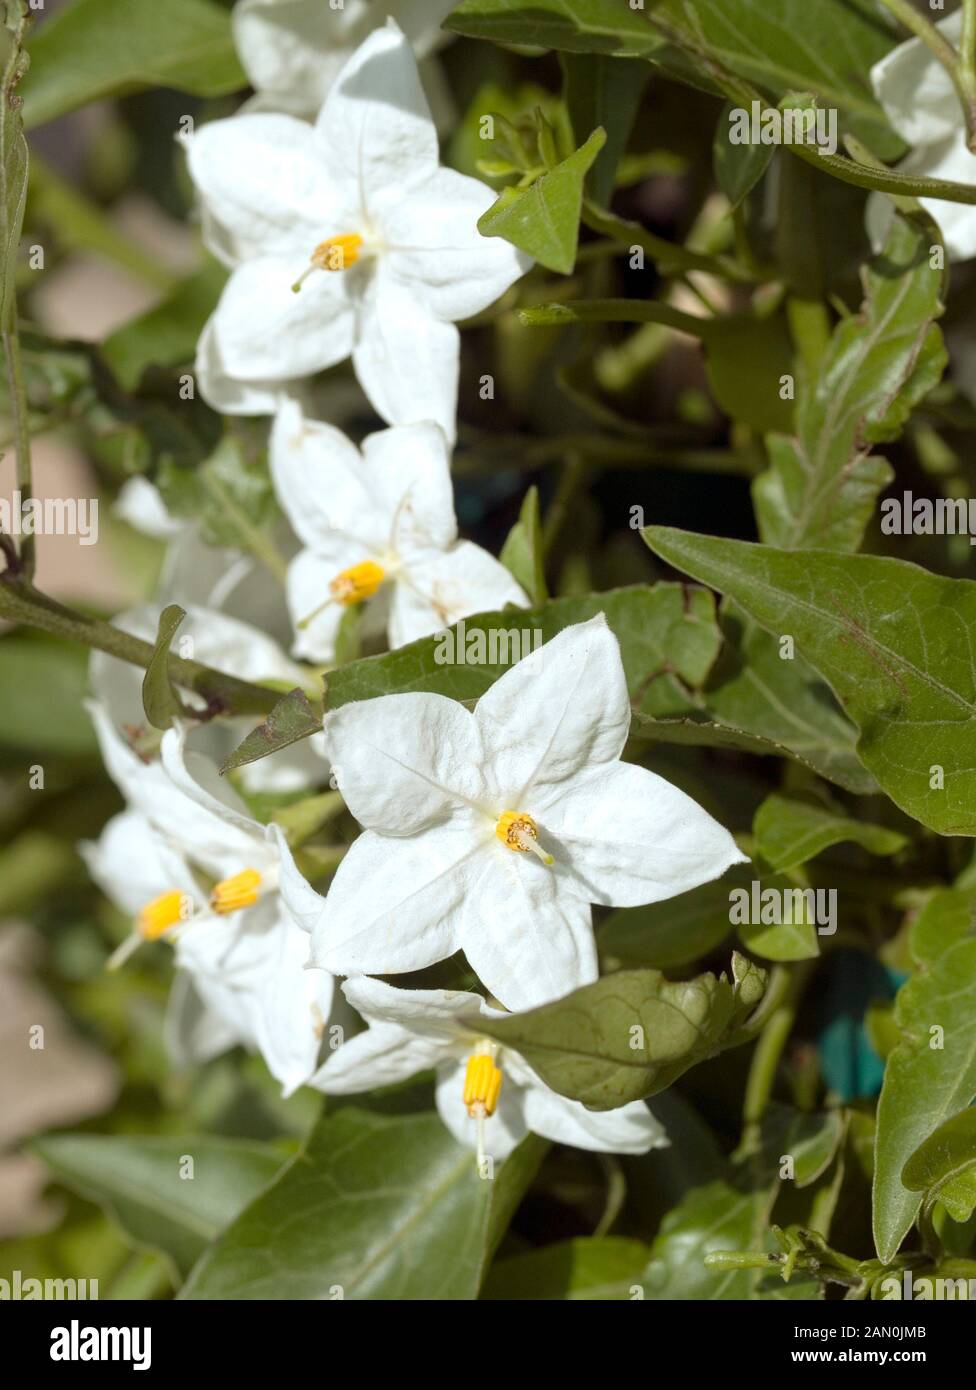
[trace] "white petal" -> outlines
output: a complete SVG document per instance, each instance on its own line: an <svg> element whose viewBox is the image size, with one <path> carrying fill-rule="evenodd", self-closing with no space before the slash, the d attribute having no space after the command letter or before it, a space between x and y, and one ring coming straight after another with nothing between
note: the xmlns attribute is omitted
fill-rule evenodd
<svg viewBox="0 0 976 1390"><path fill-rule="evenodd" d="M288 608L295 634L292 650L294 655L315 663L331 663L334 659L337 639L345 608L331 597L330 584L344 569L370 558L370 554L360 543L336 537L330 544L320 542L321 551L306 550L299 553L289 565L286 586Z"/></svg>
<svg viewBox="0 0 976 1390"><path fill-rule="evenodd" d="M205 401L214 409L224 414L239 415L261 415L274 413L284 391L295 384L287 381L242 380L231 375L221 353L214 330L213 315L205 326L198 342L195 368L198 386Z"/></svg>
<svg viewBox="0 0 976 1390"><path fill-rule="evenodd" d="M211 321L215 348L224 371L233 379L266 383L310 375L348 358L354 342L355 316L347 275L315 270L296 294L291 287L305 268L303 261L266 257L245 263L230 276Z"/></svg>
<svg viewBox="0 0 976 1390"><path fill-rule="evenodd" d="M507 604L527 606L527 596L507 569L485 550L468 541L459 541L446 552L429 550L416 553L398 579L391 610L390 645L396 648L438 631L474 614L503 608Z"/></svg>
<svg viewBox="0 0 976 1390"><path fill-rule="evenodd" d="M598 978L597 956L589 904L574 893L571 881L538 861L534 855L512 851L496 840L479 860L482 873L470 886L467 907L461 916L461 945L472 968L489 992L509 1010L518 1011L553 1001Z"/></svg>
<svg viewBox="0 0 976 1390"><path fill-rule="evenodd" d="M573 881L574 890L590 902L624 907L660 901L720 877L733 864L747 862L730 834L689 796L652 772L629 764L619 763L588 768L534 805L542 842Z"/></svg>
<svg viewBox="0 0 976 1390"><path fill-rule="evenodd" d="M334 545L337 531L360 538L372 545L382 545L388 537L392 514L377 521L373 514L362 456L349 439L333 426L305 418L299 403L289 399L280 406L270 438L270 466L277 496L297 535L306 546L316 549L320 543Z"/></svg>
<svg viewBox="0 0 976 1390"><path fill-rule="evenodd" d="M186 519L172 516L168 511L158 489L144 476L136 476L128 479L120 489L113 511L115 515L139 531L156 539L167 541L175 538L188 528Z"/></svg>
<svg viewBox="0 0 976 1390"><path fill-rule="evenodd" d="M392 538L394 550L403 556L421 544L446 549L456 538L457 530L450 473L451 458L447 439L441 427L431 420L376 432L363 441L363 454L368 488L378 512L389 519L388 533Z"/></svg>
<svg viewBox="0 0 976 1390"><path fill-rule="evenodd" d="M202 1064L242 1041L239 1029L228 1023L226 1007L216 1011L196 986L192 976L186 971L176 971L171 989L164 1022L164 1040L167 1052L177 1068L184 1069L193 1064Z"/></svg>
<svg viewBox="0 0 976 1390"><path fill-rule="evenodd" d="M495 192L480 182L448 168L440 168L427 181L390 207L383 220L384 237L390 248L390 265L409 291L424 302L438 318L455 322L480 312L494 302L533 265L532 258L499 237L484 237L477 228L478 219L496 200Z"/></svg>
<svg viewBox="0 0 976 1390"><path fill-rule="evenodd" d="M316 113L349 54L346 47L359 28L366 28L372 7L359 0L346 0L342 8L334 8L325 0L239 0L232 14L235 44L248 78L257 91L266 93L300 113Z"/></svg>
<svg viewBox="0 0 976 1390"><path fill-rule="evenodd" d="M405 424L428 419L438 423L452 445L455 437L460 348L460 335L455 325L441 321L387 271L381 260L369 294L365 296L360 311L358 334L352 357L356 374L372 405L389 424Z"/></svg>
<svg viewBox="0 0 976 1390"><path fill-rule="evenodd" d="M429 826L458 808L478 803L484 791L481 776L482 746L473 717L461 704L438 694L417 692L394 695L352 703L326 713L324 725L327 749L337 784L352 814L365 827L390 835L407 835Z"/></svg>
<svg viewBox="0 0 976 1390"><path fill-rule="evenodd" d="M288 1095L310 1079L316 1068L323 1032L331 1010L335 979L325 971L305 969L309 953L309 935L287 922L280 921L275 931L276 952L274 961L262 979L256 998L255 1027L257 1045L271 1073L282 1083L284 1094Z"/></svg>
<svg viewBox="0 0 976 1390"><path fill-rule="evenodd" d="M246 114L210 122L185 139L190 174L220 232L219 248L241 260L280 255L297 260L294 279L318 243L327 235L335 217L345 223L348 205L326 173L312 126L284 114ZM336 223L335 231L347 230Z"/></svg>
<svg viewBox="0 0 976 1390"><path fill-rule="evenodd" d="M910 162L913 166L909 171L921 176L954 181L972 185L976 180L976 156L968 148L964 131L960 129L952 136L939 144L929 146L917 152L917 158L903 163L899 170L907 170ZM950 202L942 199L922 198L921 205L936 221L943 235L950 260L955 261L967 260L976 256L976 206Z"/></svg>
<svg viewBox="0 0 976 1390"><path fill-rule="evenodd" d="M344 1041L328 1058L311 1080L313 1086L328 1094L353 1094L402 1081L437 1065L448 1052L449 1046L447 1042L416 1034L395 1025L378 1023L370 1026L368 1030Z"/></svg>
<svg viewBox="0 0 976 1390"><path fill-rule="evenodd" d="M406 190L430 176L438 165L438 140L409 43L393 23L371 34L350 59L330 91L314 128L325 165L335 174L336 182L357 189L362 210L368 218L384 200L400 197ZM356 231L355 225L342 230Z"/></svg>
<svg viewBox="0 0 976 1390"><path fill-rule="evenodd" d="M172 789L171 793L161 798L152 818L195 861L219 877L230 876L249 867L264 873L276 862L276 856L265 840L263 827L251 818L242 802L228 783L220 778L214 765L199 755L187 752L185 745L185 730L174 728L164 734L160 749L161 762Z"/></svg>
<svg viewBox="0 0 976 1390"><path fill-rule="evenodd" d="M665 1146L668 1142L664 1130L643 1102L633 1102L611 1111L597 1112L589 1110L581 1104L558 1095L536 1078L536 1083L525 1090L523 1103L526 1122L532 1132L555 1141L591 1151L641 1155L652 1148Z"/></svg>
<svg viewBox="0 0 976 1390"><path fill-rule="evenodd" d="M298 869L284 833L279 826L272 825L270 829L275 841L280 860L279 867L279 885L281 898L294 924L308 935L313 932L324 912L325 900L308 882Z"/></svg>
<svg viewBox="0 0 976 1390"><path fill-rule="evenodd" d="M530 1130L524 1112L524 1093L505 1076L503 1067L503 1081L497 1107L493 1115L484 1121L484 1151L498 1162L506 1158ZM477 1142L477 1121L468 1115L463 1099L465 1074L465 1063L447 1063L439 1068L436 1090L436 1100L438 1111L446 1126L460 1143L475 1150Z"/></svg>
<svg viewBox="0 0 976 1390"><path fill-rule="evenodd" d="M133 917L146 905L162 894L176 889L186 893L198 906L202 906L202 895L190 869L180 854L151 825L144 815L136 811L124 811L109 819L97 842L86 842L78 846L93 879L121 911Z"/></svg>
<svg viewBox="0 0 976 1390"><path fill-rule="evenodd" d="M249 990L253 994L269 976L277 960L277 931L282 912L277 895L267 895L250 908L226 915L208 915L187 924L176 938L176 959L179 966L190 971L197 980L208 979L222 981L240 990Z"/></svg>
<svg viewBox="0 0 976 1390"><path fill-rule="evenodd" d="M314 930L312 961L337 975L394 974L422 969L453 954L459 947L459 927L464 918L468 896L477 879L475 869L478 853L467 827L459 829L450 824L407 839L386 838L367 831L353 844L338 868L327 896L325 912Z"/></svg>
<svg viewBox="0 0 976 1390"><path fill-rule="evenodd" d="M481 1017L499 1017L501 1012L489 1008L481 996L467 991L445 990L411 990L398 988L368 975L346 980L342 988L349 1003L368 1021L398 1026L414 1032L425 1033L449 1039L461 1049L465 1036L478 1036L477 1019Z"/></svg>
<svg viewBox="0 0 976 1390"><path fill-rule="evenodd" d="M498 809L532 812L531 797L579 772L583 767L618 759L630 727L630 706L618 642L601 613L587 622L569 627L507 671L479 700L475 713L489 761L487 774L499 799L505 803Z"/></svg>
<svg viewBox="0 0 976 1390"><path fill-rule="evenodd" d="M870 76L874 91L894 129L909 145L924 144L944 139L963 124L961 108L949 75L930 50L921 40L913 38L896 47L871 69ZM961 34L961 10L936 25L951 43L956 44Z"/></svg>

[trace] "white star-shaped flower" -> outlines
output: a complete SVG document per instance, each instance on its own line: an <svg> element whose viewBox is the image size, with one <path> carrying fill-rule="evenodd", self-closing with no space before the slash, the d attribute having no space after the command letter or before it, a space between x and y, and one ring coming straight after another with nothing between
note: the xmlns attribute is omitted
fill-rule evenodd
<svg viewBox="0 0 976 1390"><path fill-rule="evenodd" d="M262 108L307 116L317 113L347 60L371 33L385 24L390 17L397 21L417 57L427 56L446 36L440 25L457 0L345 0L341 6L334 6L327 0L239 0L233 12L234 39L241 61Z"/></svg>
<svg viewBox="0 0 976 1390"><path fill-rule="evenodd" d="M631 710L618 643L602 615L565 630L503 675L479 701L473 713L455 701L430 693L397 694L349 704L325 715L326 744L336 780L351 812L366 829L343 858L325 902L295 874L283 888L284 900L312 935L312 963L341 975L393 974L422 969L462 949L482 983L507 1009L520 1010L553 1000L598 977L590 904L628 906L664 900L719 876L743 858L730 834L685 794L648 770L619 761L629 732Z"/></svg>
<svg viewBox="0 0 976 1390"><path fill-rule="evenodd" d="M913 150L899 167L900 172L970 184L976 182L976 156L968 148L964 117L957 93L948 74L927 45L915 37L896 47L871 69L871 85L893 128ZM965 260L976 256L976 207L937 199L920 199L922 207L939 223L949 255L952 260ZM883 243L892 214L892 203L886 194L874 193L868 200L868 228L877 247ZM962 14L961 9L936 25L946 39L957 46L961 36Z"/></svg>
<svg viewBox="0 0 976 1390"><path fill-rule="evenodd" d="M288 401L278 412L271 438L271 469L278 497L305 549L290 564L287 598L296 631L295 654L314 661L331 662L342 615L348 606L368 601L367 614L374 630L386 630L393 648L443 629L468 616L512 604L526 606L527 597L506 568L479 546L458 540L451 485L449 448L442 430L432 422L389 428L365 439L361 452L334 426L304 419L299 405Z"/></svg>
<svg viewBox="0 0 976 1390"><path fill-rule="evenodd" d="M439 990L401 990L375 979L363 978L344 983L345 996L371 1025L368 1030L342 1043L310 1082L328 1095L355 1093L399 1082L427 1069L437 1069L436 1103L443 1122L460 1142L500 1161L530 1132L575 1147L602 1152L637 1154L668 1144L664 1131L643 1102L633 1102L608 1112L596 1112L551 1090L517 1053L494 1043L479 1029L479 1019L504 1016L474 993Z"/></svg>
<svg viewBox="0 0 976 1390"><path fill-rule="evenodd" d="M108 770L132 808L111 820L97 844L81 846L93 878L134 922L133 932L109 962L117 967L144 941L169 940L175 947L178 967L192 975L195 988L236 1039L258 1049L288 1094L309 1079L317 1063L322 1033L331 1008L334 982L325 971L307 971L309 938L283 904L278 890L282 872L296 874L290 855L283 867L276 834L256 821L210 761L185 749L185 731L176 727L163 735L157 759L146 761L118 734L103 707L90 708Z"/></svg>
<svg viewBox="0 0 976 1390"><path fill-rule="evenodd" d="M392 21L363 42L332 87L314 126L284 114L246 113L208 124L186 139L190 173L201 195L207 244L233 271L202 341L198 364L203 392L218 410L260 414L268 408L269 384L310 376L351 356L357 376L375 409L390 425L433 418L454 438L459 362L459 333L455 323L491 305L525 270L530 261L503 239L481 237L476 221L495 199L490 188L439 164L437 138L409 44Z"/></svg>

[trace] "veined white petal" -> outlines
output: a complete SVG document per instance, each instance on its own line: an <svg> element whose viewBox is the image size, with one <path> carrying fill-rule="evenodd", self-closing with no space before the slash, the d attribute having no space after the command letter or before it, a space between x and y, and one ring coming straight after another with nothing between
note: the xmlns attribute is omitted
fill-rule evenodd
<svg viewBox="0 0 976 1390"><path fill-rule="evenodd" d="M450 472L451 460L447 438L440 426L431 420L381 430L363 440L362 467L377 511L390 519L388 534L396 553L403 556L422 545L443 549L455 542L457 529Z"/></svg>
<svg viewBox="0 0 976 1390"><path fill-rule="evenodd" d="M528 1086L524 1092L523 1107L528 1128L535 1133L558 1142L593 1151L627 1154L640 1154L668 1144L666 1133L643 1102L633 1102L613 1110L601 1112L592 1111L579 1103L556 1094L536 1077L535 1084Z"/></svg>
<svg viewBox="0 0 976 1390"><path fill-rule="evenodd" d="M484 741L487 760L486 774L501 804L498 811L509 809L532 813L532 797L578 773L587 766L611 762L620 756L630 728L630 706L618 642L601 613L587 622L569 627L507 671L480 699L474 713Z"/></svg>
<svg viewBox="0 0 976 1390"><path fill-rule="evenodd" d="M479 1017L501 1017L500 1011L489 1008L482 996L466 991L434 989L428 990L398 988L369 976L361 976L346 981L342 987L347 1000L367 1021L397 1026L421 1033L427 1033L452 1039L460 1052L464 1050L466 1037L477 1035Z"/></svg>
<svg viewBox="0 0 976 1390"><path fill-rule="evenodd" d="M311 1085L327 1094L353 1094L402 1081L437 1065L449 1053L450 1043L410 1032L398 1026L378 1023L370 1026L368 1030L344 1041L341 1046L329 1054L323 1065L311 1078Z"/></svg>
<svg viewBox="0 0 976 1390"><path fill-rule="evenodd" d="M961 107L948 73L928 47L920 39L912 38L896 47L871 68L870 77L875 94L896 131L910 145L923 145L945 139L964 124ZM962 28L962 14L960 10L935 25L950 42L957 47Z"/></svg>
<svg viewBox="0 0 976 1390"><path fill-rule="evenodd" d="M298 402L290 399L282 403L276 415L270 441L270 466L277 496L297 535L307 547L334 546L340 536L358 539L368 548L381 547L387 542L392 521L392 508L388 516L376 517L361 455L349 439L334 426L306 418Z"/></svg>
<svg viewBox="0 0 976 1390"><path fill-rule="evenodd" d="M352 814L365 827L393 837L411 834L464 809L479 806L484 790L481 776L482 746L473 717L457 702L436 694L416 692L350 703L326 714L324 725L328 753L339 788ZM491 832L490 822L482 828L483 839Z"/></svg>
<svg viewBox="0 0 976 1390"><path fill-rule="evenodd" d="M508 604L527 606L528 598L508 570L486 551L468 541L460 541L444 552L425 550L416 552L405 563L392 602L390 622L390 646L396 648L450 626L470 615L502 608ZM517 626L518 614L512 614L512 625Z"/></svg>

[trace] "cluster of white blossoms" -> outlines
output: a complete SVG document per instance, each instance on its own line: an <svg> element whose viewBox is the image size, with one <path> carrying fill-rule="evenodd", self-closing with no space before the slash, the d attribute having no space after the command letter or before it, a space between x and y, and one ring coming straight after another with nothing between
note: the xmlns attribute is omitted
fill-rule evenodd
<svg viewBox="0 0 976 1390"><path fill-rule="evenodd" d="M638 1153L667 1140L643 1101L601 1115L552 1092L521 1058L486 1038L483 1020L556 1000L598 978L591 906L654 903L715 878L743 858L730 835L686 795L649 771L621 761L632 713L619 647L602 614L565 630L506 672L471 709L435 693L392 694L327 711L323 734L253 765L237 793L216 767L249 729L239 721L180 720L163 735L145 726L137 672L101 654L93 658L91 710L104 759L128 806L84 852L95 879L133 921L111 964L120 966L144 941L170 941L178 969L169 1030L180 1056L203 1059L237 1043L259 1051L287 1093L307 1082L327 1093L357 1092L436 1068L438 1109L455 1136L500 1159L529 1131L588 1149ZM438 142L409 40L428 51L443 5L421 0L396 6L351 0L337 12L313 0L240 0L235 19L242 59L258 93L237 115L205 126L185 141L208 246L231 270L225 290L199 345L198 378L209 402L226 413L271 414L269 461L275 491L299 543L286 580L292 658L264 633L213 608L191 607L185 627L196 658L248 680L315 690L318 668L334 661L343 613L361 604L364 630L396 648L474 614L528 601L496 558L458 537L450 474L459 370L459 321L490 305L526 270L527 260L504 240L481 237L476 222L494 196L483 184L439 166ZM341 858L325 897L314 889L314 860L248 811L249 792L323 792L330 766L332 783L363 831ZM302 383L349 356L369 402L388 425L356 447L335 425L305 417ZM408 989L373 979L421 970L462 951L486 993ZM173 525L144 488L125 499L130 515L168 537ZM123 616L125 629L151 639L160 610ZM221 587L210 570L203 576L210 604ZM337 1008L352 1025L332 1031Z"/></svg>

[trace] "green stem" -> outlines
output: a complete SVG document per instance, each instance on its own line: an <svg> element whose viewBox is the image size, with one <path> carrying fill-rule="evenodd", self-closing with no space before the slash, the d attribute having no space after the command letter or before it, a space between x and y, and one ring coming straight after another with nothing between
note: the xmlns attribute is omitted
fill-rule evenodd
<svg viewBox="0 0 976 1390"><path fill-rule="evenodd" d="M618 217L585 200L580 218L584 225L624 247L639 246L664 274L699 270L723 278L741 282L752 282L758 277L729 257L703 254L672 243L644 229L640 224Z"/></svg>
<svg viewBox="0 0 976 1390"><path fill-rule="evenodd" d="M81 615L61 606L29 587L0 577L0 618L34 627L61 638L104 652L146 670L154 655L154 646L100 620ZM208 701L208 716L223 713L238 715L267 715L280 698L281 692L247 682L198 662L170 655L170 673L174 682Z"/></svg>
<svg viewBox="0 0 976 1390"><path fill-rule="evenodd" d="M16 483L22 506L32 495L31 443L28 422L29 412L24 379L15 305L11 312L10 324L2 331L3 346L13 417L16 458ZM34 573L35 559L34 534L20 536L17 572L30 579Z"/></svg>
<svg viewBox="0 0 976 1390"><path fill-rule="evenodd" d="M659 301L620 299L589 300L560 304L537 305L520 310L518 316L524 326L552 326L570 323L649 322L660 323L675 330L701 338L707 335L708 321L683 312Z"/></svg>
<svg viewBox="0 0 976 1390"><path fill-rule="evenodd" d="M806 961L788 970L782 966L774 967L764 1004L772 997L773 1003L768 1010L764 1009L765 1020L751 1060L743 1107L743 1130L738 1156L743 1157L755 1152L759 1145L762 1117L772 1093L779 1062L795 1021L798 1005L812 968L812 962Z"/></svg>
<svg viewBox="0 0 976 1390"><path fill-rule="evenodd" d="M957 53L936 26L922 14L907 0L880 0L883 5L911 32L926 45L948 74L960 100L968 134L970 148L974 148L976 137L976 83L973 79L972 57L974 36L972 32L973 18L973 0L965 0L962 51ZM966 55L967 45L969 53L968 72Z"/></svg>
<svg viewBox="0 0 976 1390"><path fill-rule="evenodd" d="M912 198L928 198L976 206L976 186L946 180L918 178L885 168L884 171L864 166L841 156L818 153L814 147L796 142L787 147L790 153L850 184L860 187Z"/></svg>

